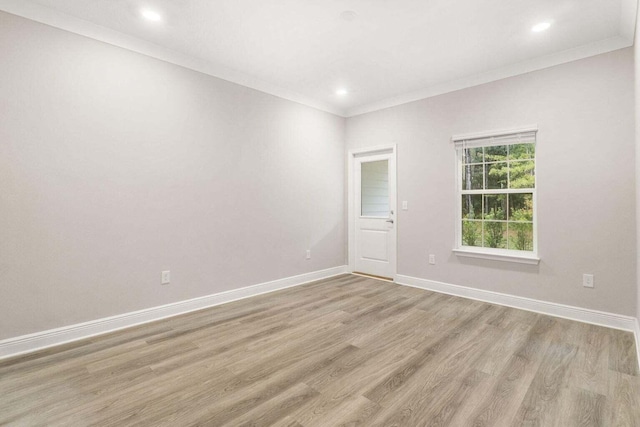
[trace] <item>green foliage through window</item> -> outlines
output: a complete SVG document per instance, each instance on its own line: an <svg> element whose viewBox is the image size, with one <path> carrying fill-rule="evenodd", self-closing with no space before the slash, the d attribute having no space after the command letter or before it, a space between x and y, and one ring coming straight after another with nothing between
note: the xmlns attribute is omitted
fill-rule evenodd
<svg viewBox="0 0 640 427"><path fill-rule="evenodd" d="M534 236L533 224L534 220L533 194L535 190L535 143L519 144L466 148L462 148L462 206L461 243L465 246L498 248L522 251L532 251Z"/></svg>

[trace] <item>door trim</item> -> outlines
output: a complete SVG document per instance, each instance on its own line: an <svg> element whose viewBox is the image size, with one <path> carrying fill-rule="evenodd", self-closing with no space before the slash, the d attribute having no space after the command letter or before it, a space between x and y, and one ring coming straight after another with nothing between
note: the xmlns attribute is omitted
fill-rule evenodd
<svg viewBox="0 0 640 427"><path fill-rule="evenodd" d="M395 180L396 186L395 193L396 201L395 199L396 210L394 232L396 233L395 262L394 261L395 269L392 276L393 281L396 282L397 270L397 248L398 234L397 234L399 218L397 206L397 172L398 168L397 155L397 144L391 144L393 145L376 146L349 150L347 158L348 166L348 203L347 207L348 225L348 267L350 274L355 271L356 244L355 215L355 189L354 164L357 157L379 154L383 154L390 153L394 159L395 165Z"/></svg>

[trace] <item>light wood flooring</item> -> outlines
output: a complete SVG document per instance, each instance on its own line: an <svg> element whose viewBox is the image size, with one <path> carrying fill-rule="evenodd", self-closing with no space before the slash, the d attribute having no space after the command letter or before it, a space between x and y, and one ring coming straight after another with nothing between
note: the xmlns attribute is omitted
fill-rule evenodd
<svg viewBox="0 0 640 427"><path fill-rule="evenodd" d="M0 361L0 425L33 426L224 426L528 426L640 426L640 387L633 335L628 333L355 276L345 275L184 315L17 358Z"/></svg>

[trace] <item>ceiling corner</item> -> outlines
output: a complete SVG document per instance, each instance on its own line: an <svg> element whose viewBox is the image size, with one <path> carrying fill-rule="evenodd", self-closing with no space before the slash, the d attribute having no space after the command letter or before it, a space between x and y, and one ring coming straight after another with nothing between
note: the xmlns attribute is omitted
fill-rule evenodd
<svg viewBox="0 0 640 427"><path fill-rule="evenodd" d="M220 65L171 50L141 39L137 38L37 4L20 0L0 0L0 10L27 19L106 43L173 64L177 65L230 82L335 115L341 117L346 117L346 112L343 108L339 108L284 88L263 81L253 76Z"/></svg>
<svg viewBox="0 0 640 427"><path fill-rule="evenodd" d="M464 77L459 79L428 87L420 90L371 103L351 108L347 111L347 118L424 99L467 88L484 84L571 62L628 47L633 44L633 35L631 39L621 36L617 36L552 54L509 65L477 74Z"/></svg>
<svg viewBox="0 0 640 427"><path fill-rule="evenodd" d="M633 44L635 36L638 4L638 0L621 0L620 36L629 42L629 46Z"/></svg>

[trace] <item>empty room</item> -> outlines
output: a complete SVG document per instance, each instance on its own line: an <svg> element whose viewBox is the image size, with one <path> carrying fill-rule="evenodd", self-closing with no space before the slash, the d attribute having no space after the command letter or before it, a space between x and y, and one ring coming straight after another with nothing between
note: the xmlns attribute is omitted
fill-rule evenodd
<svg viewBox="0 0 640 427"><path fill-rule="evenodd" d="M640 426L640 57L639 0L0 0L0 426L487 426Z"/></svg>

